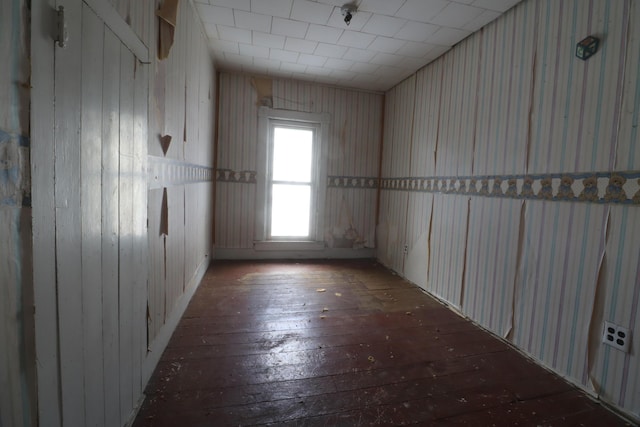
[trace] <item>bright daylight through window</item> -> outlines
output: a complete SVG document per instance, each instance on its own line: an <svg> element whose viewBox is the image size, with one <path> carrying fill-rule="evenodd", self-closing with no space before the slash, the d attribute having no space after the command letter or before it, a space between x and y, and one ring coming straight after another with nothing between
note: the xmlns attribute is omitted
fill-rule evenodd
<svg viewBox="0 0 640 427"><path fill-rule="evenodd" d="M313 178L313 155L314 129L274 126L271 167L270 196L271 207L270 212L270 237L275 238L304 238L310 235Z"/></svg>

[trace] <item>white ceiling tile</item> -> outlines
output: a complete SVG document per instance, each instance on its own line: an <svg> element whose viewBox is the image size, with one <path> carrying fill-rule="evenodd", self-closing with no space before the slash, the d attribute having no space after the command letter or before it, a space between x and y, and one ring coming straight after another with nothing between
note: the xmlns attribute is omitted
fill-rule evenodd
<svg viewBox="0 0 640 427"><path fill-rule="evenodd" d="M233 10L229 8L201 4L197 2L196 7L199 15L201 19L204 23L210 23L228 25L234 22Z"/></svg>
<svg viewBox="0 0 640 427"><path fill-rule="evenodd" d="M328 58L316 55L306 54L300 54L298 59L298 63L303 64L309 66L321 67L327 62Z"/></svg>
<svg viewBox="0 0 640 427"><path fill-rule="evenodd" d="M495 11L489 10L485 10L482 14L471 21L464 26L463 29L468 30L474 32L496 19L501 14Z"/></svg>
<svg viewBox="0 0 640 427"><path fill-rule="evenodd" d="M331 69L336 70L350 70L354 63L353 61L346 60L334 58L329 58L326 62L324 66Z"/></svg>
<svg viewBox="0 0 640 427"><path fill-rule="evenodd" d="M254 31L252 35L253 44L259 46L266 46L264 47L283 49L285 41L285 37L280 35L275 35L273 34Z"/></svg>
<svg viewBox="0 0 640 427"><path fill-rule="evenodd" d="M319 43L314 53L318 55L323 56L334 58L342 58L345 53L347 52L348 48L344 46L323 43Z"/></svg>
<svg viewBox="0 0 640 427"><path fill-rule="evenodd" d="M508 10L521 0L476 0L473 4L474 6L482 8L489 9L500 12L504 12Z"/></svg>
<svg viewBox="0 0 640 427"><path fill-rule="evenodd" d="M397 65L409 70L414 70L414 71L418 70L424 66L429 61L425 58L421 58L405 57L403 56L399 63ZM255 58L254 61L255 63Z"/></svg>
<svg viewBox="0 0 640 427"><path fill-rule="evenodd" d="M292 19L311 23L322 24L326 24L333 11L334 7L332 6L315 2L306 0L294 0L291 15Z"/></svg>
<svg viewBox="0 0 640 427"><path fill-rule="evenodd" d="M267 15L277 16L278 17L289 18L290 16L292 5L292 0L251 0L251 11L257 13Z"/></svg>
<svg viewBox="0 0 640 427"><path fill-rule="evenodd" d="M212 46L215 52L227 52L232 53L239 54L239 43L223 40L216 40Z"/></svg>
<svg viewBox="0 0 640 427"><path fill-rule="evenodd" d="M269 48L267 47L250 45L241 43L239 46L239 51L241 55L257 57L266 59L269 58Z"/></svg>
<svg viewBox="0 0 640 427"><path fill-rule="evenodd" d="M378 36L369 46L369 48L380 52L390 53L394 53L404 45L407 41L386 37Z"/></svg>
<svg viewBox="0 0 640 427"><path fill-rule="evenodd" d="M426 41L427 37L436 32L440 28L436 25L414 21L408 21L403 28L396 33L395 37L401 39L419 42Z"/></svg>
<svg viewBox="0 0 640 427"><path fill-rule="evenodd" d="M295 63L283 62L281 65L280 69L284 71L293 72L298 72L302 73L306 70L307 66L302 64Z"/></svg>
<svg viewBox="0 0 640 427"><path fill-rule="evenodd" d="M427 43L423 43L413 42L409 41L396 52L397 54L410 57L417 58L424 58L433 47L435 46Z"/></svg>
<svg viewBox="0 0 640 427"><path fill-rule="evenodd" d="M209 0L209 4L219 6L241 10L250 11L251 7L250 0Z"/></svg>
<svg viewBox="0 0 640 427"><path fill-rule="evenodd" d="M282 78L293 78L378 91L387 90L428 63L436 59L465 37L497 18L504 11L516 4L519 0L193 0L209 41L209 48L218 69L237 70ZM340 10L344 3L357 3L357 9L348 27Z"/></svg>
<svg viewBox="0 0 640 427"><path fill-rule="evenodd" d="M305 38L309 40L332 44L336 43L343 31L343 30L332 27L322 25L312 24L309 27Z"/></svg>
<svg viewBox="0 0 640 427"><path fill-rule="evenodd" d="M279 35L295 37L300 38L304 38L306 34L309 24L303 22L295 21L288 19L279 18L275 17L277 18L273 18L272 27L272 33Z"/></svg>
<svg viewBox="0 0 640 427"><path fill-rule="evenodd" d="M449 46L443 46L437 45L427 54L426 59L431 60L435 59L447 52L447 51L451 49L451 47Z"/></svg>
<svg viewBox="0 0 640 427"><path fill-rule="evenodd" d="M271 25L272 17L270 16L249 12L235 10L234 13L236 27L264 32L271 32Z"/></svg>
<svg viewBox="0 0 640 427"><path fill-rule="evenodd" d="M205 24L203 24L205 29L205 32L210 41L215 41L220 39L219 34L217 29L217 25L209 23Z"/></svg>
<svg viewBox="0 0 640 427"><path fill-rule="evenodd" d="M408 21L404 19L381 15L373 15L362 29L362 31L373 34L391 37L395 35Z"/></svg>
<svg viewBox="0 0 640 427"><path fill-rule="evenodd" d="M348 70L334 70L332 74L332 76L333 76L340 80L350 80L358 76L358 74L352 71Z"/></svg>
<svg viewBox="0 0 640 427"><path fill-rule="evenodd" d="M359 74L374 74L377 70L380 67L376 64L359 62L355 62L351 68L349 69Z"/></svg>
<svg viewBox="0 0 640 427"><path fill-rule="evenodd" d="M276 71L280 69L280 61L272 60L273 59L254 58L253 61L254 65L261 67L268 71Z"/></svg>
<svg viewBox="0 0 640 427"><path fill-rule="evenodd" d="M422 22L430 22L432 18L436 15L450 3L444 0L407 0L404 5L400 8L396 14L396 16Z"/></svg>
<svg viewBox="0 0 640 427"><path fill-rule="evenodd" d="M308 66L306 71L312 73L316 76L327 76L331 75L332 71L331 69L324 67Z"/></svg>
<svg viewBox="0 0 640 427"><path fill-rule="evenodd" d="M429 37L428 41L431 43L441 45L448 46L452 46L468 36L471 32L465 30L461 30L452 28L442 27L436 33Z"/></svg>
<svg viewBox="0 0 640 427"><path fill-rule="evenodd" d="M252 65L253 63L252 57L248 56L240 55L227 52L224 52L224 57L226 61L230 61L231 62L236 63L239 65Z"/></svg>
<svg viewBox="0 0 640 427"><path fill-rule="evenodd" d="M364 11L371 12L377 14L387 15L392 16L396 13L403 4L405 0L362 0L358 8L359 11Z"/></svg>
<svg viewBox="0 0 640 427"><path fill-rule="evenodd" d="M335 7L328 22L328 25L338 28L353 31L360 31L372 16L371 12L361 12L359 11L354 14L348 26L344 21L344 17L342 15L340 7Z"/></svg>
<svg viewBox="0 0 640 427"><path fill-rule="evenodd" d="M354 48L349 48L347 52L343 56L344 59L361 62L369 62L376 55L376 51Z"/></svg>
<svg viewBox="0 0 640 427"><path fill-rule="evenodd" d="M289 51L278 49L270 49L270 59L279 61L284 62L289 62L293 63L297 62L299 54L296 52Z"/></svg>
<svg viewBox="0 0 640 427"><path fill-rule="evenodd" d="M318 3L320 3L333 6L338 6L340 7L349 1L347 0L312 0Z"/></svg>
<svg viewBox="0 0 640 427"><path fill-rule="evenodd" d="M374 41L375 37L374 35L356 32L354 31L345 31L342 35L338 41L338 44L351 47L362 48L366 48Z"/></svg>
<svg viewBox="0 0 640 427"><path fill-rule="evenodd" d="M287 50L304 53L309 53L307 54L313 53L317 46L317 42L301 39L291 37L287 37L285 43L285 50Z"/></svg>
<svg viewBox="0 0 640 427"><path fill-rule="evenodd" d="M384 53L378 53L371 61L371 63L379 65L393 66L399 63L404 58L401 56L392 54Z"/></svg>
<svg viewBox="0 0 640 427"><path fill-rule="evenodd" d="M433 18L432 22L438 25L457 28L462 28L471 21L481 15L484 10L476 7L455 3L451 3Z"/></svg>
<svg viewBox="0 0 640 427"><path fill-rule="evenodd" d="M232 41L242 43L250 44L252 40L251 31L246 29L242 29L220 25L217 26L219 36L223 40Z"/></svg>

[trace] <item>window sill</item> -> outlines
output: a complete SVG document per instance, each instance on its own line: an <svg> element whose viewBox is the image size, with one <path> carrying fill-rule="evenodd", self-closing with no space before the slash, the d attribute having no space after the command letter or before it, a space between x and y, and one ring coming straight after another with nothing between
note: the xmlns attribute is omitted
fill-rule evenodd
<svg viewBox="0 0 640 427"><path fill-rule="evenodd" d="M256 241L253 248L257 251L320 251L325 249L325 242L321 241Z"/></svg>

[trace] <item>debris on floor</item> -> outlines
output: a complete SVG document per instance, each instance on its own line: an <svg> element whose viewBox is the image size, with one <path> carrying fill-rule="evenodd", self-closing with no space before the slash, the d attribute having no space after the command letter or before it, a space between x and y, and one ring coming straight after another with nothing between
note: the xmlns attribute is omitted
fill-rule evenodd
<svg viewBox="0 0 640 427"><path fill-rule="evenodd" d="M316 292L322 293L320 292L326 292L326 289L324 288L319 288L315 290L317 291Z"/></svg>

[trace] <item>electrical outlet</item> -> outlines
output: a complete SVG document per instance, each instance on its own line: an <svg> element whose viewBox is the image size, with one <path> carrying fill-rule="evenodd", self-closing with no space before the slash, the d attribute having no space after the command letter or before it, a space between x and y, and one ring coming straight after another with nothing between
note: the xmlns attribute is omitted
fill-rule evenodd
<svg viewBox="0 0 640 427"><path fill-rule="evenodd" d="M629 329L623 327L612 323L605 320L603 331L602 342L626 353L629 349L631 338L631 334Z"/></svg>
<svg viewBox="0 0 640 427"><path fill-rule="evenodd" d="M403 252L405 255L408 254L408 244L405 244L403 250Z"/></svg>

